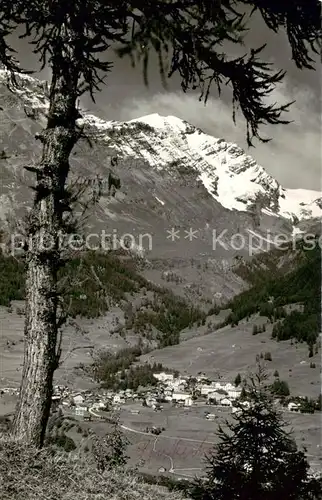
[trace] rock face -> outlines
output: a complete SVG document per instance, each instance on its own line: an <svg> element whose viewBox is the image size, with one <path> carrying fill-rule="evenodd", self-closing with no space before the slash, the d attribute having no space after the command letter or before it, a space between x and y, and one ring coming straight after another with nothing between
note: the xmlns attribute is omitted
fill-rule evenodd
<svg viewBox="0 0 322 500"><path fill-rule="evenodd" d="M88 139L82 139L76 146L71 159L70 183L86 182L95 186L100 178L102 193L101 201L93 208L83 230L91 236L92 244L105 237L105 241L128 240L151 256L174 258L207 254L213 258L231 258L241 254L249 254L249 245L266 247L278 233L288 237L302 231L322 216L321 192L285 189L237 145L205 134L199 129L176 117L154 114L126 122L104 121L90 114L83 114L78 123L83 127ZM45 123L45 115L48 104L48 84L27 76L18 76L19 88L9 91L6 85L8 74L0 69L0 224L5 225L8 219L15 219L26 212L32 199L32 192L29 188L33 180L23 167L37 162L41 153L40 144L34 139ZM116 189L120 178L120 189ZM218 241L218 236L225 231Z"/></svg>

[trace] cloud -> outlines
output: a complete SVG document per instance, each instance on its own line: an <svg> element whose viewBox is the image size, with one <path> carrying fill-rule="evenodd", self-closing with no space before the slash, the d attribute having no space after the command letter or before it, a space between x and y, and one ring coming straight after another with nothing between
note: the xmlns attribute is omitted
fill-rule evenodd
<svg viewBox="0 0 322 500"><path fill-rule="evenodd" d="M264 144L254 141L255 148L248 149L246 142L246 131L244 119L239 116L236 127L232 120L232 111L231 104L218 99L210 99L206 106L198 100L198 96L180 92L156 93L150 96L130 98L122 102L122 109L117 110L121 120L128 120L156 112L162 115L173 115L181 118L201 128L205 132L217 137L222 137L228 141L235 142L245 149L272 175L285 187L321 190L321 134L320 101L313 92L302 87L292 87L286 79L283 85L278 88L271 97L273 102L283 103L296 100L285 118L295 122L287 125L280 125L266 126L261 129L261 135L272 138L271 142Z"/></svg>
<svg viewBox="0 0 322 500"><path fill-rule="evenodd" d="M249 46L259 46L264 38L268 42L266 58L279 69L284 69L288 72L283 84L275 92L271 100L283 103L296 100L286 118L294 120L293 124L262 127L261 133L273 138L269 144L254 143L257 148L250 148L249 153L286 187L298 187L310 189L321 190L321 98L320 94L321 76L319 71L302 71L296 68L290 56L289 45L285 36L277 36L264 27L259 18L254 18L249 35ZM184 95L180 89L180 78L176 75L169 82L169 92L162 91L157 58L153 57L150 62L149 72L150 88L145 88L142 83L142 67L132 69L128 59L115 59L115 67L108 77L106 87L102 85L102 91L96 95L97 105L93 104L87 94L81 100L83 107L106 119L127 120L155 112L165 115L171 114L184 119L201 128L207 133L237 143L247 150L245 124L243 119L238 119L237 126L233 125L231 103L213 98L209 100L206 107L198 101L198 96L191 93ZM38 67L37 59L30 51L30 46L18 39L13 46L17 49L26 68ZM50 74L47 68L37 75L41 78L49 78ZM317 69L320 62L317 58Z"/></svg>

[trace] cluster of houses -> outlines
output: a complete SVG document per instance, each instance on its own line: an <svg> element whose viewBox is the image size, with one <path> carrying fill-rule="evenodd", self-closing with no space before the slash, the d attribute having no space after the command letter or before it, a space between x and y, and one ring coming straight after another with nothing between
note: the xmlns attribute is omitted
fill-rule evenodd
<svg viewBox="0 0 322 500"><path fill-rule="evenodd" d="M196 377L185 377L181 376L177 377L170 373L162 373L153 374L159 381L161 386L163 386L164 400L176 404L187 406L191 406L195 400L201 398L206 399L208 404L215 404L223 406L232 407L234 401L240 397L242 389L229 382L212 381L203 374Z"/></svg>
<svg viewBox="0 0 322 500"><path fill-rule="evenodd" d="M166 372L153 374L157 382L155 386L147 388L142 387L136 391L129 389L116 392L101 389L93 391L74 392L65 386L55 386L52 398L52 410L60 408L72 413L83 420L91 420L94 416L99 418L103 410L114 409L119 410L125 403L138 403L150 407L156 411L163 409L162 403L167 403L177 406L183 406L188 407L203 402L209 405L217 405L223 407L230 407L233 413L237 410L234 404L241 396L242 389L229 382L219 381L212 381L203 374L196 377L186 376L179 376ZM300 403L290 402L287 407L289 411L299 412L301 407ZM8 388L2 388L1 394L18 394L20 390ZM207 418L211 418L212 414L208 413ZM138 413L138 409L131 411Z"/></svg>
<svg viewBox="0 0 322 500"><path fill-rule="evenodd" d="M83 419L90 420L95 413L109 408L118 409L124 404L129 403L138 403L152 408L157 411L163 408L162 403L168 403L179 406L191 406L198 400L203 399L208 404L216 404L222 406L233 407L233 402L240 397L241 389L230 383L216 382L210 380L203 375L196 377L173 376L174 374L162 372L153 374L157 380L157 384L153 387L147 388L143 387L137 391L129 389L116 392L105 390L94 391L73 392L68 388L64 386L55 386L52 401L52 407L54 411L58 406L68 411L72 411L74 415Z"/></svg>
<svg viewBox="0 0 322 500"><path fill-rule="evenodd" d="M99 413L96 412L112 408L115 409L119 409L121 405L130 400L139 400L139 396L130 390L122 391L115 393L113 391L101 390L96 390L94 391L88 390L80 392L71 391L68 387L62 386L55 386L54 390L54 394L52 398L52 407L54 411L58 406L67 412L72 412L75 416L80 418L83 420L91 420L94 416L98 417Z"/></svg>
<svg viewBox="0 0 322 500"><path fill-rule="evenodd" d="M100 404L100 408L104 408L106 404L103 403L100 398L95 395L92 391L75 392L71 391L68 387L64 386L54 386L54 393L52 397L52 410L55 411L58 407L62 408L66 412L72 412L77 417L79 417L83 420L91 420L92 416L89 410L92 408L97 408Z"/></svg>

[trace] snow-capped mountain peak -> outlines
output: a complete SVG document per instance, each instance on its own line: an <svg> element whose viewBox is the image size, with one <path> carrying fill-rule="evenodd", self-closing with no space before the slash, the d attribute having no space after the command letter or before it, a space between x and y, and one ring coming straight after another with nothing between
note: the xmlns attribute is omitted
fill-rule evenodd
<svg viewBox="0 0 322 500"><path fill-rule="evenodd" d="M140 159L146 162L152 170L165 171L172 177L174 183L181 172L192 174L195 184L202 183L212 198L231 211L246 212L251 211L256 213L285 218L293 222L322 216L322 193L317 191L284 188L260 165L240 147L221 138L217 138L205 133L200 129L175 116L165 116L155 113L128 121L120 122L114 120L106 121L84 111L79 122L85 124L88 134L93 136L104 145L110 147L122 158ZM35 119L43 117L48 108L48 83L36 79L28 75L18 75L20 86L15 92L16 98L14 104L8 96L9 105L36 111ZM8 72L0 68L0 84L7 84Z"/></svg>
<svg viewBox="0 0 322 500"><path fill-rule="evenodd" d="M152 114L148 115L135 119L130 120L128 123L134 123L138 122L145 123L156 129L169 129L173 130L177 129L179 131L186 131L186 122L176 117L171 115L167 116L163 116L157 113Z"/></svg>
<svg viewBox="0 0 322 500"><path fill-rule="evenodd" d="M153 128L153 138L149 139L150 149L154 148L154 154L141 148L141 154L151 163L160 168L166 168L175 161L188 165L199 173L198 178L204 185L213 198L230 210L244 211L255 205L265 213L296 220L318 217L322 215L320 192L300 189L285 189L261 166L250 156L245 153L238 145L227 142L221 138L216 138L205 133L198 128L174 116L164 116L154 113L124 123L133 124L143 123Z"/></svg>

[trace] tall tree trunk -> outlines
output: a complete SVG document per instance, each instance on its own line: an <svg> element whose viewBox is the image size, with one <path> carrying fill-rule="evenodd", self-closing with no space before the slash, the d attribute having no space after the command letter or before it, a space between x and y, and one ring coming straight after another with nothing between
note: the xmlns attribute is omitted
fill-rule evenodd
<svg viewBox="0 0 322 500"><path fill-rule="evenodd" d="M51 404L54 372L58 365L57 340L58 333L57 314L58 301L57 290L57 274L60 262L59 234L62 228L65 185L69 170L69 156L78 137L76 126L76 106L78 75L68 59L63 60L61 50L53 64L53 74L50 92L50 105L46 129L40 134L39 138L43 144L43 152L41 162L34 170L37 176L35 201L32 209L28 231L26 302L24 361L20 393L13 425L13 432L16 437L39 447L43 445Z"/></svg>

